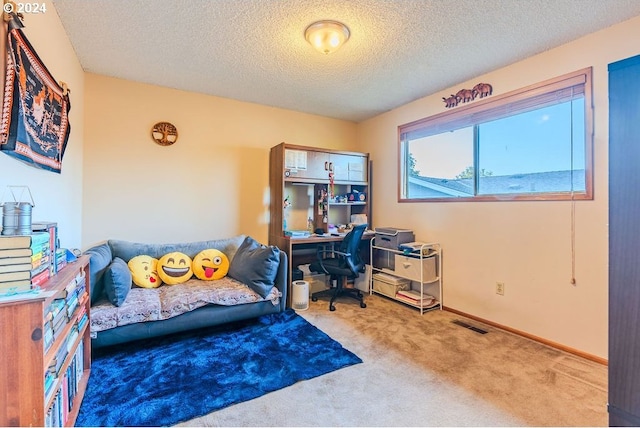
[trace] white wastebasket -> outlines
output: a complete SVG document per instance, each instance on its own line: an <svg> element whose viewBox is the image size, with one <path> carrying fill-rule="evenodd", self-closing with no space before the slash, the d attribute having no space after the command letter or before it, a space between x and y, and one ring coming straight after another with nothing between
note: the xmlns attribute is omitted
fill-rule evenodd
<svg viewBox="0 0 640 428"><path fill-rule="evenodd" d="M299 280L292 283L292 308L295 310L307 310L309 307L309 284L307 281L303 281Z"/></svg>

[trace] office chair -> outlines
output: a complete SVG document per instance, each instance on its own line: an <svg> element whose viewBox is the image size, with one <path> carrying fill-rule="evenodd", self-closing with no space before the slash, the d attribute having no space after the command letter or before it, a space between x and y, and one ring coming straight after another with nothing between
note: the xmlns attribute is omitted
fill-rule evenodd
<svg viewBox="0 0 640 428"><path fill-rule="evenodd" d="M365 264L361 258L359 252L359 247L366 225L365 223L354 227L343 239L338 250L332 248L318 247L317 254L317 261L311 263L309 269L314 272L323 273L330 275L332 279L336 279L336 288L332 289L320 291L312 294L312 301L316 302L318 295L333 291L329 306L330 312L335 310L334 302L338 296L345 295L354 298L359 301L361 308L366 308L361 291L355 288L345 288L347 280L357 278L360 273L364 272Z"/></svg>

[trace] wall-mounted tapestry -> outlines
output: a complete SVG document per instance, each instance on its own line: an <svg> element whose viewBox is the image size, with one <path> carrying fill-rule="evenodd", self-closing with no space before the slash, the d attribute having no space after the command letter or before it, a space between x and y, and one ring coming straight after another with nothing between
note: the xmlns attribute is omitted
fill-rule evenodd
<svg viewBox="0 0 640 428"><path fill-rule="evenodd" d="M68 117L70 102L67 88L60 85L54 79L20 29L22 24L14 13L8 25L8 39L6 60L7 64L0 130L0 151L34 167L61 173L62 160L70 132Z"/></svg>

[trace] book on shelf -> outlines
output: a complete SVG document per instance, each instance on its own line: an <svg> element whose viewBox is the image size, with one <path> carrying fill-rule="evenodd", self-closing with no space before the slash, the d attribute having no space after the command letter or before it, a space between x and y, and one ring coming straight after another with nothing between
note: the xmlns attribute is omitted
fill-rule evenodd
<svg viewBox="0 0 640 428"><path fill-rule="evenodd" d="M58 248L55 253L56 272L59 272L67 263L67 257L66 250L64 249Z"/></svg>
<svg viewBox="0 0 640 428"><path fill-rule="evenodd" d="M28 271L10 272L0 273L0 282L13 281L28 279L31 279L31 274L30 270L26 270Z"/></svg>
<svg viewBox="0 0 640 428"><path fill-rule="evenodd" d="M59 311L58 313L54 314L53 318L51 322L52 324L52 328L54 332L54 334L58 328L64 323L65 324L68 319L67 315L67 311L66 311L63 306L63 310Z"/></svg>
<svg viewBox="0 0 640 428"><path fill-rule="evenodd" d="M50 273L49 269L45 269L40 272L31 278L30 281L33 286L41 286L46 283L49 279L50 277Z"/></svg>
<svg viewBox="0 0 640 428"><path fill-rule="evenodd" d="M26 270L31 272L32 266L30 262L25 262L27 263L18 264L4 265L0 265L0 273L17 272L21 272Z"/></svg>
<svg viewBox="0 0 640 428"><path fill-rule="evenodd" d="M31 280L22 280L12 281L0 282L0 295L11 295L22 292L31 290L32 286L31 285Z"/></svg>
<svg viewBox="0 0 640 428"><path fill-rule="evenodd" d="M0 249L11 249L30 248L31 243L31 239L30 235L0 235Z"/></svg>
<svg viewBox="0 0 640 428"><path fill-rule="evenodd" d="M31 258L32 254L31 249L28 247L24 248L18 248L0 249L0 258L4 258L19 257L28 256Z"/></svg>
<svg viewBox="0 0 640 428"><path fill-rule="evenodd" d="M0 256L0 266L17 265L15 264L31 263L32 261L31 257L28 255L24 255L26 256L20 256L4 257L4 258Z"/></svg>
<svg viewBox="0 0 640 428"><path fill-rule="evenodd" d="M38 266L33 266L33 263L30 271L33 278L45 270L49 270L49 262L47 259L43 259L36 265Z"/></svg>
<svg viewBox="0 0 640 428"><path fill-rule="evenodd" d="M48 232L34 232L24 235L0 235L0 249L4 249L33 248L38 249L44 242L48 243L50 237Z"/></svg>

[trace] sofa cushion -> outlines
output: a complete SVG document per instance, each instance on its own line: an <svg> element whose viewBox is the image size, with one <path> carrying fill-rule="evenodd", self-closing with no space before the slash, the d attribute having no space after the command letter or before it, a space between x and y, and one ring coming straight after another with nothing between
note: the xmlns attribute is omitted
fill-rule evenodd
<svg viewBox="0 0 640 428"><path fill-rule="evenodd" d="M228 272L230 264L228 257L223 253L216 249L206 249L197 254L193 259L192 264L192 269L194 274L198 279L205 280L217 280L226 276Z"/></svg>
<svg viewBox="0 0 640 428"><path fill-rule="evenodd" d="M124 302L131 288L132 280L131 272L125 262L121 259L116 257L106 270L104 274L104 290L110 302L116 306L121 306Z"/></svg>
<svg viewBox="0 0 640 428"><path fill-rule="evenodd" d="M174 285L186 282L193 276L192 263L192 259L184 253L178 252L172 252L162 256L157 263L157 273L164 283L168 285Z"/></svg>
<svg viewBox="0 0 640 428"><path fill-rule="evenodd" d="M90 299L92 304L94 303L102 297L104 293L104 286L103 277L104 273L111 263L112 261L112 253L109 244L105 243L91 248L84 253L90 255Z"/></svg>
<svg viewBox="0 0 640 428"><path fill-rule="evenodd" d="M131 272L133 284L143 288L156 288L162 285L162 281L157 272L157 264L158 260L148 255L140 255L132 258L127 264L128 267Z"/></svg>
<svg viewBox="0 0 640 428"><path fill-rule="evenodd" d="M278 247L272 246L266 246L261 244L252 238L247 236L231 261L228 275L235 279L244 283L252 289L262 297L265 298L274 286L279 264L280 256Z"/></svg>

